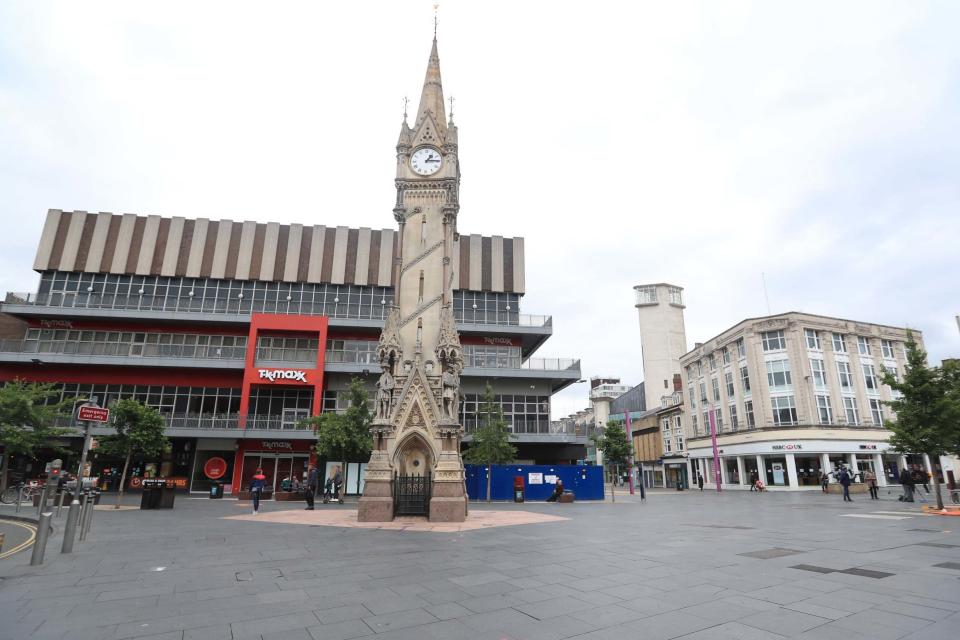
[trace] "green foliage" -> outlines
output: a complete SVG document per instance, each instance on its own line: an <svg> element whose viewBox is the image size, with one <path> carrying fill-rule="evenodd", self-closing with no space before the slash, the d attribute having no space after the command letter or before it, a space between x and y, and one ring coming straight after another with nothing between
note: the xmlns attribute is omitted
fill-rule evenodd
<svg viewBox="0 0 960 640"><path fill-rule="evenodd" d="M65 448L54 444L53 439L57 437L72 434L74 430L67 428L59 428L54 426L56 419L69 415L72 400L53 402L60 394L52 384L30 383L18 379L5 383L0 389L0 440L5 446L8 453L33 457L35 449L44 447L65 453Z"/></svg>
<svg viewBox="0 0 960 640"><path fill-rule="evenodd" d="M319 456L330 460L357 461L364 461L368 459L372 448L372 438L369 430L372 419L367 391L361 379L353 378L350 387L350 405L344 413L327 412L305 419L303 423L314 430L317 437L316 451Z"/></svg>
<svg viewBox="0 0 960 640"><path fill-rule="evenodd" d="M147 457L157 457L169 449L170 444L165 434L165 421L162 415L154 408L132 399L124 399L115 403L111 408L111 423L117 434L106 436L100 439L101 447L106 453L125 456L129 454L141 455Z"/></svg>
<svg viewBox="0 0 960 640"><path fill-rule="evenodd" d="M487 383L477 415L477 427L473 434L472 442L462 457L468 462L483 464L506 464L514 460L516 455L516 449L509 441L513 437L504 418L501 407L496 401L491 385Z"/></svg>
<svg viewBox="0 0 960 640"><path fill-rule="evenodd" d="M603 453L604 459L610 466L623 466L628 464L633 451L622 423L618 422L612 422L607 425L602 434L596 434L591 437L599 450Z"/></svg>
<svg viewBox="0 0 960 640"><path fill-rule="evenodd" d="M932 456L960 453L960 363L953 361L946 362L943 367L928 367L926 363L927 355L916 342L912 334L908 332L907 349L907 363L902 380L897 381L891 372L884 370L883 381L902 396L886 403L896 414L896 418L885 425L893 432L889 442L896 451L907 453L927 454Z"/></svg>

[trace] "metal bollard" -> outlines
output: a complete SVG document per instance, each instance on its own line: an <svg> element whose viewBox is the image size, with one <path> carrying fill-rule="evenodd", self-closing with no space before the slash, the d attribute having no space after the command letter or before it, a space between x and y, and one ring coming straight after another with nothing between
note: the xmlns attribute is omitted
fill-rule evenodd
<svg viewBox="0 0 960 640"><path fill-rule="evenodd" d="M38 504L37 515L40 516L46 508L46 504L49 497L49 490L50 488L49 483L45 483L41 490L40 497Z"/></svg>
<svg viewBox="0 0 960 640"><path fill-rule="evenodd" d="M60 518L66 494L66 490L61 490L59 493L59 497L57 507L56 518Z"/></svg>
<svg viewBox="0 0 960 640"><path fill-rule="evenodd" d="M23 491L23 486L22 482L18 489L16 496L16 513L19 514L20 512L22 495Z"/></svg>
<svg viewBox="0 0 960 640"><path fill-rule="evenodd" d="M49 512L40 514L38 523L37 536L34 545L31 557L30 565L35 566L43 563L45 550L48 541L51 528L52 512Z"/></svg>
<svg viewBox="0 0 960 640"><path fill-rule="evenodd" d="M64 528L64 534L61 553L72 553L76 534L76 528L80 513L81 506L76 496L69 506L68 514Z"/></svg>
<svg viewBox="0 0 960 640"><path fill-rule="evenodd" d="M85 527L86 525L87 513L91 506L88 494L84 493L81 497L81 501L82 507L79 515L79 519L77 526L79 533L79 541L81 542L85 541L86 535Z"/></svg>
<svg viewBox="0 0 960 640"><path fill-rule="evenodd" d="M85 516L85 520L81 532L81 539L85 540L91 528L95 504L95 495L92 493L88 495L88 505Z"/></svg>

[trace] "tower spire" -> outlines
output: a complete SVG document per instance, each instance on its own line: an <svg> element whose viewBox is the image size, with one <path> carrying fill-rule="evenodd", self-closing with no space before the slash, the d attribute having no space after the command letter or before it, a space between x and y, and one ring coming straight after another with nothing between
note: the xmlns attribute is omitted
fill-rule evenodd
<svg viewBox="0 0 960 640"><path fill-rule="evenodd" d="M418 127L424 120L428 112L432 114L437 126L442 132L446 126L446 117L440 70L436 36L433 40L429 59L414 128Z"/></svg>

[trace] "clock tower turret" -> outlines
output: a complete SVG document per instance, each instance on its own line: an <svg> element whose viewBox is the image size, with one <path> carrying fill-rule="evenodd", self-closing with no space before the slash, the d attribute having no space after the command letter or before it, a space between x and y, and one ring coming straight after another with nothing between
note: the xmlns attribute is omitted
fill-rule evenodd
<svg viewBox="0 0 960 640"><path fill-rule="evenodd" d="M460 456L459 381L464 359L452 311L453 251L459 205L458 193L460 177L456 126L446 116L436 39L434 38L415 121L411 128L404 117L397 145L396 199L393 211L399 230L393 268L394 306L389 312L378 348L381 369L373 428L374 446L367 472L358 516L361 521L385 521L407 509L417 510L418 503L432 521L463 521L466 516L463 463Z"/></svg>

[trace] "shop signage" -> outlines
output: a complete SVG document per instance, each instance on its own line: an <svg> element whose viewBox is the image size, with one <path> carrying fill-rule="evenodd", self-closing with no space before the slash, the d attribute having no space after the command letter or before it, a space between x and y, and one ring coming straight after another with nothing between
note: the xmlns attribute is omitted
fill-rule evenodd
<svg viewBox="0 0 960 640"><path fill-rule="evenodd" d="M875 450L878 448L877 445L873 444L860 444L858 449L865 450Z"/></svg>
<svg viewBox="0 0 960 640"><path fill-rule="evenodd" d="M500 345L513 346L513 340L508 337L484 337L483 340L485 344L494 345Z"/></svg>
<svg viewBox="0 0 960 640"><path fill-rule="evenodd" d="M204 465L204 473L210 480L216 480L224 476L227 470L227 463L222 457L215 457L208 459Z"/></svg>
<svg viewBox="0 0 960 640"><path fill-rule="evenodd" d="M306 371L302 370L265 369L258 369L259 379L264 380L268 380L269 382L284 381L288 380L291 381L307 383Z"/></svg>
<svg viewBox="0 0 960 640"><path fill-rule="evenodd" d="M798 443L796 444L782 444L774 445L770 448L775 451L783 451L802 450L802 445Z"/></svg>
<svg viewBox="0 0 960 640"><path fill-rule="evenodd" d="M40 326L43 328L54 328L69 329L74 327L73 321L69 320L56 320L40 319Z"/></svg>
<svg viewBox="0 0 960 640"><path fill-rule="evenodd" d="M108 422L109 418L109 409L95 406L80 406L78 413L78 420L83 421L101 422L102 423Z"/></svg>
<svg viewBox="0 0 960 640"><path fill-rule="evenodd" d="M186 477L172 477L150 478L143 478L138 476L130 477L129 486L132 488L138 488L149 487L154 488L159 487L185 489L188 485L188 481Z"/></svg>
<svg viewBox="0 0 960 640"><path fill-rule="evenodd" d="M292 443L288 441L261 441L261 445L262 449L267 450L292 450L293 448Z"/></svg>

